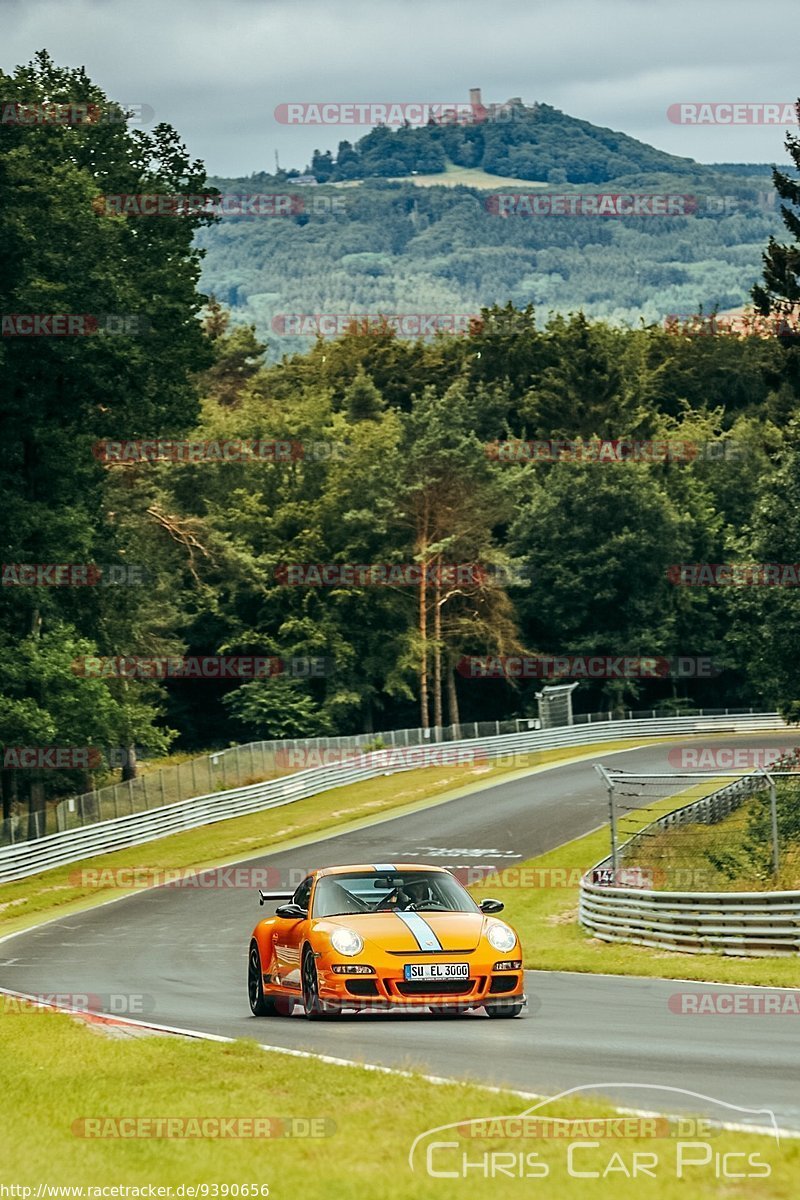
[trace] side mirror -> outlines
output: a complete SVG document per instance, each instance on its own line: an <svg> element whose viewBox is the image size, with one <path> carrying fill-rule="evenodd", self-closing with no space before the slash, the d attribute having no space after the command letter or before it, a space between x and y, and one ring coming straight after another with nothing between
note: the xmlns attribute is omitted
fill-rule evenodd
<svg viewBox="0 0 800 1200"><path fill-rule="evenodd" d="M290 902L284 904L278 905L275 911L277 916L290 919L305 919L308 914L307 910L295 903Z"/></svg>
<svg viewBox="0 0 800 1200"><path fill-rule="evenodd" d="M504 910L504 903L495 899L485 898L487 899L482 900L479 906L482 913L489 914L498 913Z"/></svg>

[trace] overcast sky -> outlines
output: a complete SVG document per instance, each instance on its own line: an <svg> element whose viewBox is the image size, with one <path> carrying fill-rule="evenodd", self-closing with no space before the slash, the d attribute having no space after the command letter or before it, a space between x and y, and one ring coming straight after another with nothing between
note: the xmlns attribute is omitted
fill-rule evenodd
<svg viewBox="0 0 800 1200"><path fill-rule="evenodd" d="M288 101L465 102L469 87L482 86L484 101L520 96L527 102L543 101L588 121L625 132L665 150L704 161L785 161L784 125L686 126L668 120L667 107L680 102L793 102L800 94L797 0L504 0L222 0L0 0L0 65L7 73L45 46L60 65L83 66L109 96L125 104L149 104L159 120L171 122L212 174L242 175L273 168L276 149L283 167L305 167L314 147L335 150L339 139L360 137L367 128L287 126L275 120L275 107Z"/></svg>

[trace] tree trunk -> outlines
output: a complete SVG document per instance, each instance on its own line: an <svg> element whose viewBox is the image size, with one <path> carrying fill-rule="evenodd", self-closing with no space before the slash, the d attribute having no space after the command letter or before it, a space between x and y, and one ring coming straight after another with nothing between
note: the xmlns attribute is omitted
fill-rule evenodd
<svg viewBox="0 0 800 1200"><path fill-rule="evenodd" d="M448 663L448 669L446 673L446 680L448 699L448 706L450 722L454 728L453 733L454 740L458 740L460 736L460 717L456 687L455 668L454 664Z"/></svg>
<svg viewBox="0 0 800 1200"><path fill-rule="evenodd" d="M429 712L428 661L427 632L427 580L426 576L427 562L424 557L421 566L419 589L419 629L421 641L420 680L420 716L421 726L424 730L429 728Z"/></svg>
<svg viewBox="0 0 800 1200"><path fill-rule="evenodd" d="M441 556L438 556L435 569L436 573L434 597L434 678L433 683L434 693L433 697L434 707L434 726L439 730L443 724L442 699L442 663L441 640Z"/></svg>

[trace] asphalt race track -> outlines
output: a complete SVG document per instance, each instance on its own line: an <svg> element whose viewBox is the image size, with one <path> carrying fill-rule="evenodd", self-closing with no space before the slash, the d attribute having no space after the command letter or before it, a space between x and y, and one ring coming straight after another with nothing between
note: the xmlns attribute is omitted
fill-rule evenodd
<svg viewBox="0 0 800 1200"><path fill-rule="evenodd" d="M144 996L145 1018L157 1023L395 1067L420 1069L436 1076L465 1077L541 1095L588 1085L634 1109L705 1112L723 1120L762 1124L761 1119L678 1093L621 1086L634 1084L688 1090L744 1109L771 1109L782 1127L800 1130L800 1015L688 1016L671 1011L667 999L677 991L704 991L708 985L628 978L527 971L528 1013L515 1020L490 1020L481 1012L445 1022L430 1015L347 1014L335 1021L308 1023L297 1007L293 1018L252 1018L246 996L246 954L251 928L270 908L260 909L255 891L232 887L197 888L161 887L20 934L0 943L0 986L29 994L70 993ZM245 864L296 870L335 863L425 861L439 865L508 867L600 826L607 817L607 797L592 763L599 761L629 770L668 771L667 752L677 741L559 766L528 778L520 778L423 810ZM800 734L780 733L692 739L691 746L785 746L800 743ZM221 859L225 853L225 823L219 825Z"/></svg>

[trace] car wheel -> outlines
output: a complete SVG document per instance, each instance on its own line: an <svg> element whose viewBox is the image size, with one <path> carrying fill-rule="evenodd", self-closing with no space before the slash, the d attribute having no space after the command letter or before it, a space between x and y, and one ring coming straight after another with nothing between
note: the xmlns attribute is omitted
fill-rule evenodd
<svg viewBox="0 0 800 1200"><path fill-rule="evenodd" d="M248 965L248 997L252 1014L259 1017L272 1014L275 1010L274 1001L264 995L260 955L257 943L254 940L251 944Z"/></svg>
<svg viewBox="0 0 800 1200"><path fill-rule="evenodd" d="M522 1011L523 1004L519 1003L512 1004L488 1004L484 1005L485 1012L489 1017L496 1018L512 1018L518 1016Z"/></svg>
<svg viewBox="0 0 800 1200"><path fill-rule="evenodd" d="M305 1016L310 1019L318 1019L339 1014L339 1008L320 999L318 987L318 979L314 956L311 950L307 949L304 954L302 962L302 993Z"/></svg>
<svg viewBox="0 0 800 1200"><path fill-rule="evenodd" d="M291 997L285 996L280 996L274 998L274 1010L277 1015L283 1017L291 1017L294 1009L294 1001Z"/></svg>

